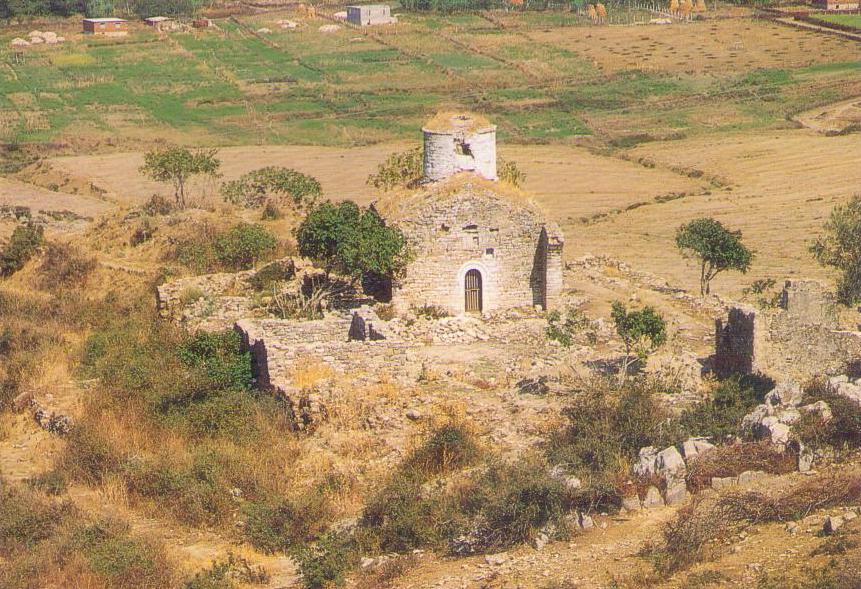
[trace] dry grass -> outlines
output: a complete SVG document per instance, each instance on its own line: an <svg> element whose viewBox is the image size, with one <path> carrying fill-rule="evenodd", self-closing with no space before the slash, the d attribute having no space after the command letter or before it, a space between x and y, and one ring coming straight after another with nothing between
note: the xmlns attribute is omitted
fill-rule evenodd
<svg viewBox="0 0 861 589"><path fill-rule="evenodd" d="M692 490L699 490L710 487L712 477L734 477L746 471L761 471L777 474L782 474L796 471L796 456L790 453L779 452L768 441L755 443L745 443L718 447L693 459L688 466L687 481Z"/></svg>
<svg viewBox="0 0 861 589"><path fill-rule="evenodd" d="M692 504L681 509L674 520L667 525L664 531L664 545L655 554L658 569L665 573L673 573L684 569L697 562L712 558L723 549L719 542L748 525L802 518L814 511L842 505L855 505L861 497L861 476L856 472L829 475L820 479L809 479L780 490L769 493L754 491L733 491L728 493L699 495Z"/></svg>

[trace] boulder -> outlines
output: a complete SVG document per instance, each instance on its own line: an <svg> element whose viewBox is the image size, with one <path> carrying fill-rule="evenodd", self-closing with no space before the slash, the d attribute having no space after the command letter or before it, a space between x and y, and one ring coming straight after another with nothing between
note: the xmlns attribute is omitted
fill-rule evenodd
<svg viewBox="0 0 861 589"><path fill-rule="evenodd" d="M687 461L698 455L716 447L705 439L707 438L690 438L683 443L682 450L683 458Z"/></svg>
<svg viewBox="0 0 861 589"><path fill-rule="evenodd" d="M667 486L666 495L666 504L671 506L673 505L677 505L685 501L689 495L684 479L680 479Z"/></svg>
<svg viewBox="0 0 861 589"><path fill-rule="evenodd" d="M711 482L711 487L716 490L724 489L738 484L738 479L735 477L712 477Z"/></svg>
<svg viewBox="0 0 861 589"><path fill-rule="evenodd" d="M567 489L571 491L579 489L582 485L581 479L571 474L561 465L557 465L552 468L549 473L551 477L561 482Z"/></svg>
<svg viewBox="0 0 861 589"><path fill-rule="evenodd" d="M826 422L831 420L833 416L830 406L825 401L819 400L814 403L800 407L799 409L802 414L815 414L821 421Z"/></svg>
<svg viewBox="0 0 861 589"><path fill-rule="evenodd" d="M580 513L579 522L580 526L583 530L594 528L595 525L593 519L588 515L584 513Z"/></svg>
<svg viewBox="0 0 861 589"><path fill-rule="evenodd" d="M844 523L844 519L839 516L830 516L825 519L823 526L823 533L828 534L832 534L836 532Z"/></svg>
<svg viewBox="0 0 861 589"><path fill-rule="evenodd" d="M659 490L654 486L649 486L641 506L645 509L664 506L664 501Z"/></svg>
<svg viewBox="0 0 861 589"><path fill-rule="evenodd" d="M629 511L640 511L642 508L642 504L637 494L632 496L624 497L622 499L622 508L623 508Z"/></svg>
<svg viewBox="0 0 861 589"><path fill-rule="evenodd" d="M797 465L798 471L803 473L811 471L814 461L815 453L810 449L802 445L799 449L797 459Z"/></svg>
<svg viewBox="0 0 861 589"><path fill-rule="evenodd" d="M764 471L744 471L738 475L738 485L746 485L761 479L767 475Z"/></svg>
<svg viewBox="0 0 861 589"><path fill-rule="evenodd" d="M21 47L21 48L30 46L30 42L22 38L15 38L10 42L10 46L13 47Z"/></svg>
<svg viewBox="0 0 861 589"><path fill-rule="evenodd" d="M658 453L655 462L655 472L668 480L679 478L683 478L686 471L686 467L684 459L681 454L673 445Z"/></svg>
<svg viewBox="0 0 861 589"><path fill-rule="evenodd" d="M804 394L802 388L796 383L792 381L784 381L775 386L765 397L765 403L773 407L780 406L796 406L800 405Z"/></svg>
<svg viewBox="0 0 861 589"><path fill-rule="evenodd" d="M642 476L648 476L655 473L656 463L658 452L655 447L649 446L640 449L638 463L632 468L635 475Z"/></svg>

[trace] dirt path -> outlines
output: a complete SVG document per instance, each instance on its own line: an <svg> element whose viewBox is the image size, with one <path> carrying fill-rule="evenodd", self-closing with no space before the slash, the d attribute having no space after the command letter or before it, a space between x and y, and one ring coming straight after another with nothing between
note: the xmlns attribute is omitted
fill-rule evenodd
<svg viewBox="0 0 861 589"><path fill-rule="evenodd" d="M825 134L835 134L843 132L850 126L861 124L861 96L807 111L796 116L795 119L806 127Z"/></svg>
<svg viewBox="0 0 861 589"><path fill-rule="evenodd" d="M554 586L552 584L572 583L579 589L606 587L612 581L638 569L641 562L633 557L660 534L661 527L675 515L675 508L660 508L629 517L596 517L596 528L575 534L571 540L551 543L540 551L524 546L501 554L457 559L446 559L433 556L425 557L415 569L409 571L404 579L393 586L399 589L452 589L518 587L529 589Z"/></svg>

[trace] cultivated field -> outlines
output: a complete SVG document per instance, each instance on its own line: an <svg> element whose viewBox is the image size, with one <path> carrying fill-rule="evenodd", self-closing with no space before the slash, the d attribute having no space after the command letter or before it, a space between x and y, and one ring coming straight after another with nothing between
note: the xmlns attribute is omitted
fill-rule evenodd
<svg viewBox="0 0 861 589"><path fill-rule="evenodd" d="M660 138L744 129L784 127L788 115L861 93L858 46L851 41L784 27L750 18L627 27L596 27L579 16L563 13L462 15L449 17L406 14L398 26L361 30L344 27L328 34L317 30L331 21L283 11L219 22L217 29L159 36L149 29L134 28L129 38L110 40L85 38L74 21L50 25L70 40L62 46L34 47L13 56L7 41L26 34L26 28L8 28L0 36L0 55L6 66L0 70L0 131L6 140L59 142L54 148L74 152L139 148L160 140L192 144L306 144L348 146L410 139L421 121L439 108L456 107L485 112L499 123L501 139L513 143L560 143L591 135L596 141L624 144L648 136ZM277 22L285 17L299 21L298 30L281 29ZM255 33L265 26L271 33Z"/></svg>

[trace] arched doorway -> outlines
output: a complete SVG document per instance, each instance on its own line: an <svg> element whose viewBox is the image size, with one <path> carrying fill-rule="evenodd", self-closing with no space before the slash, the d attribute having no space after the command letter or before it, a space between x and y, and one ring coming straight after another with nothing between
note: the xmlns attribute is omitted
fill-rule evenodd
<svg viewBox="0 0 861 589"><path fill-rule="evenodd" d="M479 270L475 269L471 269L466 273L464 282L465 294L465 311L469 313L481 313L483 305L482 276Z"/></svg>

